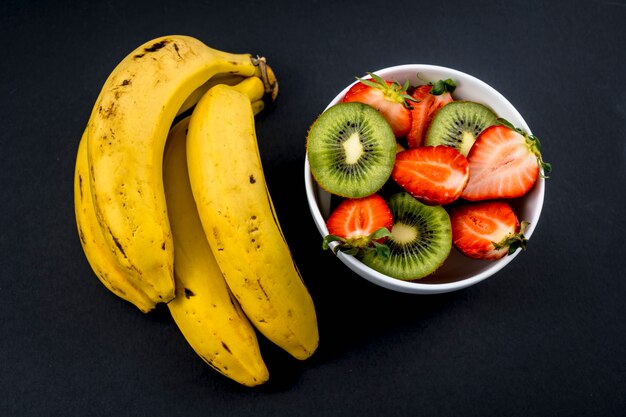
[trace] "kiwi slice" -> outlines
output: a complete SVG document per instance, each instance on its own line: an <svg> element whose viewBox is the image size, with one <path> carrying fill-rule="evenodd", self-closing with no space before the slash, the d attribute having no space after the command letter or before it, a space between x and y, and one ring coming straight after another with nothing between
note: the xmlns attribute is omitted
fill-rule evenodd
<svg viewBox="0 0 626 417"><path fill-rule="evenodd" d="M379 190L389 178L395 161L396 149L396 141L391 127L381 114L372 107L362 103L351 102L335 104L320 115L310 128L307 139L307 151L312 175L321 187L332 194L350 198L358 198L368 196Z"/></svg>
<svg viewBox="0 0 626 417"><path fill-rule="evenodd" d="M361 261L373 269L391 277L407 281L418 280L432 273L440 267L450 254L452 244L451 223L447 211L441 206L429 206L420 202L404 191L393 195L386 199L393 216L394 222L390 235L385 242L389 249L389 257L378 256L374 250L362 253Z"/></svg>
<svg viewBox="0 0 626 417"><path fill-rule="evenodd" d="M482 131L496 122L497 116L494 112L485 106L479 103L468 101L454 101L445 105L437 111L430 124L425 139L425 145L431 146L444 145L453 147L460 151L464 156L468 155L470 149L478 136Z"/></svg>

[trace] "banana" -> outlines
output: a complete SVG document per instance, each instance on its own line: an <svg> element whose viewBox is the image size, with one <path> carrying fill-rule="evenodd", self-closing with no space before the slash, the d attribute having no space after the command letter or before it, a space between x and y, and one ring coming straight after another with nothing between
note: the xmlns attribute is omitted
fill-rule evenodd
<svg viewBox="0 0 626 417"><path fill-rule="evenodd" d="M152 287L148 292L154 302L169 302L174 296L173 260L174 251L165 201L162 178L162 159L167 134L176 115L191 94L214 76L227 74L249 77L263 74L258 64L265 61L246 54L233 54L213 49L196 39L188 36L173 35L155 39L142 45L124 58L106 80L93 108L87 127L87 149L90 172L90 183L95 213L106 243L122 267L141 281L141 287Z"/></svg>
<svg viewBox="0 0 626 417"><path fill-rule="evenodd" d="M230 74L218 74L210 79L192 92L181 106L177 113L178 116L194 107L201 97L213 86L219 84L235 85L242 81L246 77Z"/></svg>
<svg viewBox="0 0 626 417"><path fill-rule="evenodd" d="M79 144L75 169L74 190L75 215L80 241L87 259L95 274L108 290L119 297L132 303L142 312L147 313L155 307L155 303L142 289L137 287L127 276L127 272L120 267L116 259L106 244L95 215L89 182L89 173L86 143L86 134L84 134Z"/></svg>
<svg viewBox="0 0 626 417"><path fill-rule="evenodd" d="M229 86L217 85L208 90L192 112L187 135L187 154L188 170L192 189L205 234L226 281L252 324L271 341L298 359L305 359L311 356L318 346L319 338L314 304L293 260L289 248L280 228L266 183L256 140L253 108L247 96Z"/></svg>
<svg viewBox="0 0 626 417"><path fill-rule="evenodd" d="M176 124L171 130L166 144L163 167L165 195L174 243L175 256L174 271L176 286L176 297L167 304L173 318L189 344L206 363L224 375L241 384L248 386L255 386L266 382L270 376L261 355L255 331L238 304L231 294L205 237L190 186L187 168L185 142L189 116Z"/></svg>
<svg viewBox="0 0 626 417"><path fill-rule="evenodd" d="M256 116L264 107L264 98L272 102L276 100L278 93L278 84L276 76L272 68L266 63L264 58L260 57L257 60L260 76L256 77L259 80L254 81L254 85L240 84L247 77L231 74L219 74L215 76L196 89L185 101L177 113L178 116L194 107L201 97L213 86L219 84L224 84L232 86L250 96ZM262 81L263 94L259 95L259 88L258 81ZM244 90L252 88L255 90L249 92ZM263 100L263 104L259 103Z"/></svg>
<svg viewBox="0 0 626 417"><path fill-rule="evenodd" d="M91 194L87 150L86 130L80 141L77 155L75 173L75 215L80 241L87 259L96 275L107 289L119 297L134 304L139 310L145 313L153 310L158 299L152 287L145 284L141 278L136 276L137 271L122 268L109 248L104 239L95 214ZM265 93L263 80L255 76L246 78L241 76L221 75L212 78L203 87L220 83L234 84L234 88L249 96L250 100L254 100L255 115L263 109ZM192 108L199 98L190 97L186 101Z"/></svg>

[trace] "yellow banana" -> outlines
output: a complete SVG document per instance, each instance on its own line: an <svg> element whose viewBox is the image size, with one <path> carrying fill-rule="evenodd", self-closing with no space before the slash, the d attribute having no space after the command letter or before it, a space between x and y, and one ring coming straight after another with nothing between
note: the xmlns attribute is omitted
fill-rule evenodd
<svg viewBox="0 0 626 417"><path fill-rule="evenodd" d="M90 169L90 182L95 212L106 242L120 264L141 280L143 285L152 287L150 294L154 301L166 302L174 298L173 259L174 253L162 182L162 161L165 142L172 123L182 105L194 91L216 75L229 74L243 76L262 75L258 65L259 61L248 54L232 54L212 49L193 37L173 35L155 39L139 47L122 60L107 79L95 104L87 128L87 144Z"/></svg>
<svg viewBox="0 0 626 417"><path fill-rule="evenodd" d="M185 101L179 110L177 116L193 108L202 96L213 86L219 84L226 84L234 87L250 97L256 116L264 107L264 99L266 96L268 100L275 101L278 93L278 83L275 74L270 66L266 64L264 58L258 58L260 76L254 75L258 79L251 83L240 84L247 78L239 75L229 74L219 74L213 77L195 90ZM249 92L244 90L250 90Z"/></svg>
<svg viewBox="0 0 626 417"><path fill-rule="evenodd" d="M312 299L297 269L279 225L266 184L256 139L253 110L248 97L229 86L218 85L211 88L196 105L189 124L187 139L187 158L190 181L203 228L219 266L231 290L254 326L270 340L298 359L306 359L317 349L319 339L316 314Z"/></svg>
<svg viewBox="0 0 626 417"><path fill-rule="evenodd" d="M210 79L195 90L189 95L176 114L180 115L194 107L201 97L213 86L219 84L224 84L233 85L242 81L245 77L239 75L227 74L218 74Z"/></svg>
<svg viewBox="0 0 626 417"><path fill-rule="evenodd" d="M106 244L94 212L89 181L89 173L86 144L86 137L84 133L79 145L75 169L74 192L75 214L80 241L87 259L96 275L107 289L119 297L132 303L142 312L147 313L155 307L155 302L141 289L137 287L127 276L127 271L123 270Z"/></svg>
<svg viewBox="0 0 626 417"><path fill-rule="evenodd" d="M179 122L171 129L166 145L164 159L164 186L175 251L174 273L176 284L176 297L167 304L173 318L189 344L206 363L224 375L245 386L255 386L268 381L269 374L260 352L255 330L242 312L238 302L233 298L212 253L203 231L191 190L187 170L185 143L189 116Z"/></svg>
<svg viewBox="0 0 626 417"><path fill-rule="evenodd" d="M252 76L254 77L249 77L236 84L229 86L230 88L239 92L246 96L251 103L255 103L263 100L265 93L263 81L258 77ZM259 113L254 112L254 116Z"/></svg>
<svg viewBox="0 0 626 417"><path fill-rule="evenodd" d="M80 240L87 259L95 274L109 291L125 300L130 302L146 314L154 308L158 297L156 296L152 287L145 284L143 280L137 277L137 271L122 268L106 243L95 214L91 195L87 149L86 131L80 141L76 162L75 175L75 214ZM257 113L263 109L264 83L260 78L253 76L248 79L238 76L215 76L211 80L214 86L218 81L231 84L238 83L233 87L249 96L253 103ZM187 100L193 106L198 101L197 97L195 101Z"/></svg>

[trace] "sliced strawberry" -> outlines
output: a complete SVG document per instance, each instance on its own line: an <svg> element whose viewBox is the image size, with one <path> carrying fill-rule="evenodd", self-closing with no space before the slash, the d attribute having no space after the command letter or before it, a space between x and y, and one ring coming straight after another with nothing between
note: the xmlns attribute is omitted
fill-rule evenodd
<svg viewBox="0 0 626 417"><path fill-rule="evenodd" d="M526 221L520 224L516 215L508 203L501 201L487 201L476 203L468 203L450 208L453 244L465 255L472 258L489 260L498 259L513 253L519 248L525 248L527 241L523 234L523 229L526 225Z"/></svg>
<svg viewBox="0 0 626 417"><path fill-rule="evenodd" d="M469 171L468 162L464 155L452 147L441 145L437 146L424 146L404 151L397 154L391 177L404 189L417 199L426 204L433 205L441 205L448 204L456 200L461 194L469 179Z"/></svg>
<svg viewBox="0 0 626 417"><path fill-rule="evenodd" d="M385 200L377 193L363 198L343 200L331 214L327 221L329 235L324 238L324 249L328 248L330 243L334 241L340 241L337 249L354 255L360 250L372 247L378 248L390 231L393 224L392 214Z"/></svg>
<svg viewBox="0 0 626 417"><path fill-rule="evenodd" d="M462 194L462 198L473 201L503 198L514 198L519 197L527 193L535 183L540 173L540 168L549 173L551 166L542 161L539 142L536 137L516 129L503 119L499 119L499 124L488 127L479 136L470 150L468 157L470 172L470 179Z"/></svg>
<svg viewBox="0 0 626 417"><path fill-rule="evenodd" d="M403 86L397 82L387 81L383 79L378 75L369 73L371 79L359 79L359 82L353 85L345 95L342 100L344 102L359 102L370 105L381 113L389 123L394 133L397 138L405 137L411 128L411 118L410 105L406 102L415 100L407 94L408 82Z"/></svg>
<svg viewBox="0 0 626 417"><path fill-rule="evenodd" d="M451 93L453 92L456 86L453 80L447 79L419 86L414 89L411 95L416 101L412 104L411 117L412 123L411 128L407 136L407 141L409 148L414 148L422 146L427 129L435 113L442 107L453 100Z"/></svg>

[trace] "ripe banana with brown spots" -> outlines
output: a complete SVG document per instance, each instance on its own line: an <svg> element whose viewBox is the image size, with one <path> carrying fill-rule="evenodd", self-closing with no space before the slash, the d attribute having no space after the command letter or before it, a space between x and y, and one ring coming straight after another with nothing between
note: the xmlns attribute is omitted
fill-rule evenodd
<svg viewBox="0 0 626 417"><path fill-rule="evenodd" d="M89 169L87 150L87 132L85 131L79 144L75 168L74 197L75 215L80 241L87 259L95 274L109 291L121 298L134 304L140 311L147 313L153 309L158 301L153 292L153 288L140 278L136 270L122 267L106 242L101 228L96 217L91 193ZM261 111L264 106L264 98L267 94L264 83L259 77L217 76L212 79L212 85L222 82L233 84L234 88L248 95L255 109L255 114ZM187 98L188 109L194 106L200 97L196 97L195 101ZM208 88L206 82L203 88Z"/></svg>
<svg viewBox="0 0 626 417"><path fill-rule="evenodd" d="M74 190L75 215L80 241L87 259L95 274L106 288L114 294L123 299L132 303L143 312L147 313L155 307L155 303L147 294L145 288L139 287L144 281L131 279L128 271L121 267L106 243L94 211L89 181L89 171L86 144L86 134L84 134L79 144L75 169Z"/></svg>
<svg viewBox="0 0 626 417"><path fill-rule="evenodd" d="M95 215L102 232L104 242L126 274L136 287L141 288L154 303L170 301L175 296L173 272L174 251L164 195L162 173L163 152L168 132L176 116L191 95L214 77L243 77L260 76L263 61L248 54L234 54L212 49L193 37L174 35L155 39L139 47L124 58L106 80L93 108L86 130L89 182Z"/></svg>
<svg viewBox="0 0 626 417"><path fill-rule="evenodd" d="M189 175L194 197L203 228L224 278L249 319L257 329L271 341L298 359L306 359L316 350L319 340L316 314L313 302L297 268L279 224L266 183L257 144L253 108L247 96L227 85L217 85L208 90L193 110L187 133L187 158Z"/></svg>
<svg viewBox="0 0 626 417"><path fill-rule="evenodd" d="M238 302L231 294L204 234L190 186L186 158L186 131L190 117L186 117L176 124L171 130L166 144L163 169L165 194L174 243L175 257L174 271L176 287L176 297L167 304L173 318L186 340L194 350L208 365L234 381L247 386L256 386L267 381L270 375L261 355L255 331L243 312Z"/></svg>

